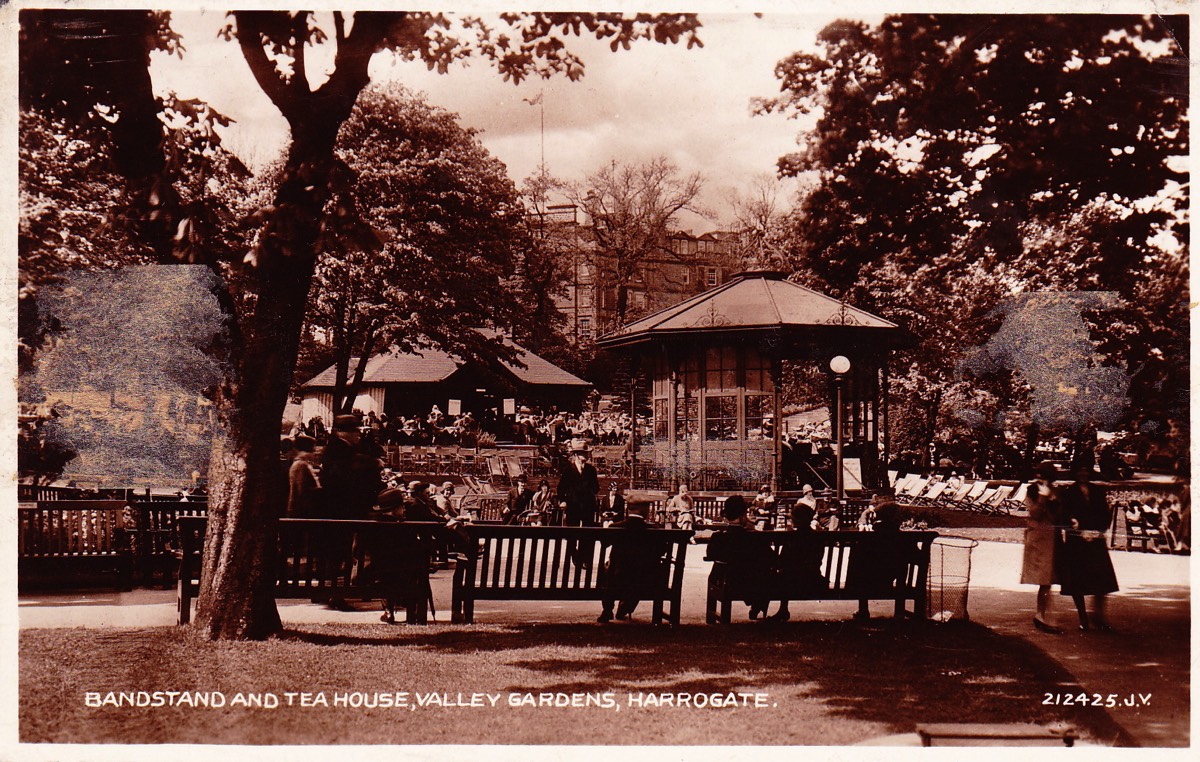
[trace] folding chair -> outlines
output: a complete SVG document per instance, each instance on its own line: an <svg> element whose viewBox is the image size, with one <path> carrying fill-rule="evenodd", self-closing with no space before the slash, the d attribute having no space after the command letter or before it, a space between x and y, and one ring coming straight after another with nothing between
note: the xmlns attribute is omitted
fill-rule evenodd
<svg viewBox="0 0 1200 762"><path fill-rule="evenodd" d="M930 486L924 494L912 498L912 505L929 506L936 505L939 498L949 488L949 483L942 481L938 481Z"/></svg>
<svg viewBox="0 0 1200 762"><path fill-rule="evenodd" d="M966 494L954 502L950 507L963 510L970 510L969 506L975 503L984 493L987 490L988 480L976 480L970 487Z"/></svg>

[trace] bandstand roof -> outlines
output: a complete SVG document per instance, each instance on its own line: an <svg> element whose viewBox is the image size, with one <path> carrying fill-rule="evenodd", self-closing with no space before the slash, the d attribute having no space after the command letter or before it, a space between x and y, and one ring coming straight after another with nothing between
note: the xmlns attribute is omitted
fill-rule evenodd
<svg viewBox="0 0 1200 762"><path fill-rule="evenodd" d="M432 349L422 349L407 353L393 352L376 355L370 359L364 372L363 383L367 385L410 384L431 384L445 381L465 364L462 360L444 351ZM532 386L563 386L583 388L592 385L506 338L502 341L514 350L523 367L503 361L499 364L517 380ZM304 388L333 388L336 376L336 366L331 366L304 384Z"/></svg>
<svg viewBox="0 0 1200 762"><path fill-rule="evenodd" d="M598 345L605 348L618 348L651 341L722 333L767 332L833 337L838 334L852 334L888 345L903 344L911 340L911 335L894 323L803 286L786 280L782 272L746 272L736 275L726 283L633 322L599 339Z"/></svg>

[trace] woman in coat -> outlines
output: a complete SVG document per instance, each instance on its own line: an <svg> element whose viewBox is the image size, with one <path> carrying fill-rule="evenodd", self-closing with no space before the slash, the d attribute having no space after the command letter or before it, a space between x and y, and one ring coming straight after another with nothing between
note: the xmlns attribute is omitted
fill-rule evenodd
<svg viewBox="0 0 1200 762"><path fill-rule="evenodd" d="M1053 634L1062 634L1062 629L1051 624L1048 620L1051 586L1059 582L1056 565L1059 552L1059 539L1060 507L1053 481L1057 471L1053 463L1045 462L1038 467L1038 477L1029 484L1025 500L1028 515L1024 538L1024 550L1020 583L1038 585L1036 608L1033 625L1038 630Z"/></svg>
<svg viewBox="0 0 1200 762"><path fill-rule="evenodd" d="M1091 469L1083 466L1075 471L1076 482L1060 492L1063 517L1070 527L1066 530L1059 568L1062 594L1072 597L1078 613L1081 630L1110 631L1105 612L1106 595L1119 589L1105 540L1105 532L1109 526L1111 517L1103 491L1090 483ZM1093 609L1090 619L1085 604L1085 595L1094 598Z"/></svg>

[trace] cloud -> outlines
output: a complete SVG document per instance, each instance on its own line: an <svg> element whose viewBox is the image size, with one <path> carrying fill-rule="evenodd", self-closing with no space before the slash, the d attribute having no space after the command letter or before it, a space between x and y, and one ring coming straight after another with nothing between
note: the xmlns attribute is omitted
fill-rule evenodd
<svg viewBox="0 0 1200 762"><path fill-rule="evenodd" d="M511 179L518 183L537 169L542 151L541 110L523 101L544 92L545 158L551 172L564 180L579 180L610 161L633 162L664 155L676 162L683 173L700 172L708 181L702 201L727 222L729 190L747 187L755 175L774 172L777 158L793 150L801 124L778 115L751 116L750 98L776 94L775 64L790 53L814 46L815 36L834 16L717 14L701 16L703 48L642 43L613 54L603 42L582 39L569 41L585 62L585 77L577 83L560 78L527 81L518 86L503 81L485 62L477 61L444 75L428 72L421 64L399 61L381 53L371 64L373 81L394 81L426 94L431 102L460 114L463 125L479 129L484 146L508 166ZM287 139L286 123L257 87L235 45L216 39L216 31L225 22L222 14L175 13L173 18L189 49L182 60L155 57L156 87L176 89L184 97L201 97L239 121L229 132L229 145L251 163L261 163L277 154ZM716 222L691 221L697 233L714 228Z"/></svg>

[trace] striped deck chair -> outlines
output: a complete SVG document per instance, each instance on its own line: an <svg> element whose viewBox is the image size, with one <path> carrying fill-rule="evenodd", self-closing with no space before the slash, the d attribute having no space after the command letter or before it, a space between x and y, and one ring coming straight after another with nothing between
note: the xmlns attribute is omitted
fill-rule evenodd
<svg viewBox="0 0 1200 762"><path fill-rule="evenodd" d="M979 480L971 484L966 494L956 500L952 503L947 505L947 507L963 510L970 510L969 506L978 500L986 490L988 482L987 480Z"/></svg>
<svg viewBox="0 0 1200 762"><path fill-rule="evenodd" d="M493 484L508 484L508 476L502 460L500 456L488 456L487 459L489 469L490 479Z"/></svg>
<svg viewBox="0 0 1200 762"><path fill-rule="evenodd" d="M943 481L939 481L930 485L927 491L923 494L913 498L913 504L923 506L934 506L942 495L949 488L949 484Z"/></svg>
<svg viewBox="0 0 1200 762"><path fill-rule="evenodd" d="M1014 510L1023 510L1025 506L1025 501L1028 491L1029 483L1022 483L1003 503L1006 512L1010 513Z"/></svg>
<svg viewBox="0 0 1200 762"><path fill-rule="evenodd" d="M918 497L924 493L930 482L930 478L919 477L909 483L903 491L897 491L896 498L899 502L910 505L915 504Z"/></svg>
<svg viewBox="0 0 1200 762"><path fill-rule="evenodd" d="M518 477L523 476L528 477L520 461L520 458L516 456L503 456L501 459L505 473L506 473L511 484L515 484Z"/></svg>

